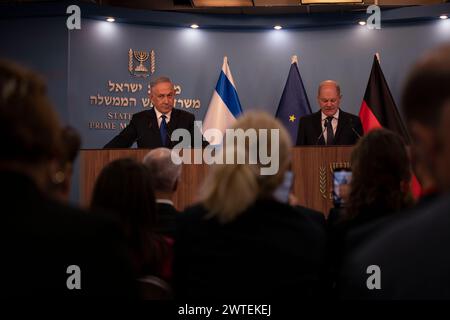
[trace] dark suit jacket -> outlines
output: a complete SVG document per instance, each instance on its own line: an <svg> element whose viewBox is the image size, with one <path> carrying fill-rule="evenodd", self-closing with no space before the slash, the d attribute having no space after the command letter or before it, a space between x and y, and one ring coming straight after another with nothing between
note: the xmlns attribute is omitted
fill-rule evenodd
<svg viewBox="0 0 450 320"><path fill-rule="evenodd" d="M450 249L450 196L446 195L431 204L421 206L409 213L408 218L403 218L387 227L369 242L349 257L343 267L341 278L342 287L341 296L345 298L370 299L450 299L450 255L447 254ZM365 269L371 265L376 265L380 267L381 273L381 290L368 290L366 284L369 275Z"/></svg>
<svg viewBox="0 0 450 320"><path fill-rule="evenodd" d="M174 239L175 233L176 219L179 213L175 208L175 207L169 204L163 203L156 203L158 223L157 232Z"/></svg>
<svg viewBox="0 0 450 320"><path fill-rule="evenodd" d="M138 148L155 148L162 147L162 143L159 128L154 108L134 114L128 126L109 142L103 148L129 148L136 140ZM176 129L180 128L187 129L191 136L191 141L186 141L188 147L189 146L193 145L194 135L194 123L195 119L194 115L186 111L174 108L172 111L170 120L168 124L168 134L169 148L173 148L179 141L172 142L170 139L172 132ZM199 133L201 138L201 133Z"/></svg>
<svg viewBox="0 0 450 320"><path fill-rule="evenodd" d="M188 209L179 216L175 241L174 276L176 296L180 298L223 301L223 299L256 299L285 297L299 299L303 297L314 297L322 294L321 275L323 265L326 242L324 228L311 217L303 213L301 208L296 208L271 200L259 200L231 222L223 225L215 219L204 219L207 212L203 206L199 205Z"/></svg>
<svg viewBox="0 0 450 320"><path fill-rule="evenodd" d="M344 215L345 213L344 208L332 208L329 213L327 222L328 244L328 256L330 271L330 281L334 283L333 288L339 289L341 284L338 281L338 275L341 268L342 262L346 257L354 252L361 246L372 239L387 226L401 215L401 213L388 210L376 209L361 211L357 216L352 219L345 219ZM337 290L332 290L333 298L337 294Z"/></svg>
<svg viewBox="0 0 450 320"><path fill-rule="evenodd" d="M112 221L93 213L87 213L51 200L41 194L31 179L20 174L9 172L0 172L0 198L2 205L2 228L0 246L2 261L0 265L0 296L31 296L35 298L46 296L62 297L81 296L114 296L137 297L135 282L123 236L116 225ZM66 269L71 265L80 266L81 276L81 290L69 290L65 284L70 275Z"/></svg>
<svg viewBox="0 0 450 320"><path fill-rule="evenodd" d="M321 120L321 110L311 115L305 116L300 119L297 139L296 146L312 145L325 145L325 141L323 135L327 134L325 132ZM359 117L340 110L339 115L338 123L334 139L334 145L352 145L356 143L359 138L358 135L362 137L363 133L362 125Z"/></svg>
<svg viewBox="0 0 450 320"><path fill-rule="evenodd" d="M315 222L316 223L323 227L326 227L326 220L324 214L320 212L303 206L298 205L293 207L297 210L300 211L298 212L305 215Z"/></svg>

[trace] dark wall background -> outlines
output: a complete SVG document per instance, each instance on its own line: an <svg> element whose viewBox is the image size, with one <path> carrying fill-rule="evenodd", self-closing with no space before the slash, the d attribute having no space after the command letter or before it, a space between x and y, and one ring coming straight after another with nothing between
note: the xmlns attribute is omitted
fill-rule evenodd
<svg viewBox="0 0 450 320"><path fill-rule="evenodd" d="M41 73L47 81L49 94L53 103L61 116L66 121L70 120L67 105L68 62L68 31L65 27L66 17L53 17L51 18L31 18L9 19L0 19L0 57L5 58L19 62Z"/></svg>
<svg viewBox="0 0 450 320"><path fill-rule="evenodd" d="M146 98L148 81L160 75L168 75L182 88L178 99L198 99L202 107L190 110L201 120L205 114L222 65L223 56L227 54L243 110L259 109L275 114L290 66L290 57L294 54L298 55L300 70L313 110L318 110L315 98L318 83L325 79L334 79L340 82L344 97L342 105L344 110L357 114L364 94L374 54L380 52L381 64L395 100L398 105L402 86L411 64L425 51L450 40L450 21L432 19L382 23L382 30L370 30L355 23L321 27L321 23L313 21L309 28L274 30L254 27L193 29L183 27L125 23L109 23L90 17L83 10L81 30L67 31L65 11L58 17L0 18L0 56L17 60L41 72L48 79L50 96L64 122L77 128L82 135L84 148L100 148L120 130L119 124L128 121L112 120L108 118L108 112L133 113L144 110L140 104L134 107L97 106L90 103L90 96L99 95ZM128 73L128 52L129 48L146 51L154 50L156 55L156 72L149 79L135 78ZM142 90L134 94L108 92L108 80L117 83L142 83ZM88 124L92 122L115 122L118 129L91 129ZM188 14L171 14L172 18L188 19ZM152 17L162 19L166 13L152 13ZM72 199L78 199L78 187L76 183ZM207 20L211 24L217 19L210 15Z"/></svg>

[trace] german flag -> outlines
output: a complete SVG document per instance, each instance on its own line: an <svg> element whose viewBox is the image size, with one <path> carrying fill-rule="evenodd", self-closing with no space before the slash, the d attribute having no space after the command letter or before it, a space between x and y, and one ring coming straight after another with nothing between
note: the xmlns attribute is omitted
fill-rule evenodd
<svg viewBox="0 0 450 320"><path fill-rule="evenodd" d="M375 128L383 127L395 132L402 136L406 144L410 145L410 137L403 123L387 83L376 55L375 55L368 83L360 110L359 114L365 134L366 133Z"/></svg>
<svg viewBox="0 0 450 320"><path fill-rule="evenodd" d="M373 129L383 127L395 132L401 136L407 145L409 145L411 141L410 137L406 128L402 121L394 100L391 93L383 73L377 56L375 55L368 83L360 110L359 115L363 127L364 133L366 133ZM416 199L421 194L421 188L417 178L413 174L411 181L411 192Z"/></svg>

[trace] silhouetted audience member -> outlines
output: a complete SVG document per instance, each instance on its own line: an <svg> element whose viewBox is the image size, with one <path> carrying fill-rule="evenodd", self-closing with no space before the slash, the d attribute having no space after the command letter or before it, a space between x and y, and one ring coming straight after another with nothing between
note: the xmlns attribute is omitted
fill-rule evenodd
<svg viewBox="0 0 450 320"><path fill-rule="evenodd" d="M179 214L178 210L174 207L173 198L177 189L182 169L181 164L177 164L172 161L172 157L179 157L175 154L172 155L170 150L166 148L159 148L151 150L144 158L143 162L150 170L154 179L156 201L157 217L157 226L156 230L160 233L173 238L175 233L176 218Z"/></svg>
<svg viewBox="0 0 450 320"><path fill-rule="evenodd" d="M420 206L412 212L409 219L404 219L386 229L348 259L343 270L342 279L343 288L342 296L346 298L405 299L450 299L450 257L447 253L450 249L450 198L448 194L450 190L450 143L448 137L448 130L450 123L450 45L432 51L423 57L414 67L408 78L403 94L402 107L413 139L414 151L427 163L427 168L437 182L438 189L446 195ZM367 271L370 265L376 265L380 271Z"/></svg>
<svg viewBox="0 0 450 320"><path fill-rule="evenodd" d="M81 138L77 131L73 127L67 126L62 129L61 133L61 137L63 142L63 150L59 161L59 167L54 177L53 182L53 193L55 197L61 201L65 202L69 201L72 179L74 163L79 152L81 145Z"/></svg>
<svg viewBox="0 0 450 320"><path fill-rule="evenodd" d="M326 219L323 213L313 209L305 207L300 205L298 198L294 195L292 191L291 191L289 195L288 202L291 206L297 209L304 214L306 214L311 219L323 227L326 227ZM292 187L294 183L294 181L293 180L292 183Z"/></svg>
<svg viewBox="0 0 450 320"><path fill-rule="evenodd" d="M95 184L92 198L91 207L107 210L119 221L126 235L133 262L134 269L139 278L149 275L160 277L167 281L171 278L172 241L155 232L156 222L156 214L155 199L152 175L146 166L132 159L118 159L108 164L100 173Z"/></svg>
<svg viewBox="0 0 450 320"><path fill-rule="evenodd" d="M417 198L416 207L428 204L437 199L440 194L437 181L430 170L427 165L427 161L417 153L414 144L410 149L410 154L412 169L418 182L420 185L420 193Z"/></svg>
<svg viewBox="0 0 450 320"><path fill-rule="evenodd" d="M2 204L2 226L0 250L2 254L2 261L0 265L0 296L62 297L67 296L116 296L135 297L135 286L122 235L112 222L92 213L87 213L78 209L66 206L51 199L49 195L49 189L53 183L63 149L60 124L46 94L46 85L36 74L11 62L0 61L0 131L4 140L0 153L0 200Z"/></svg>
<svg viewBox="0 0 450 320"><path fill-rule="evenodd" d="M400 136L386 129L377 129L371 131L360 139L351 154L352 177L348 201L345 207L333 213L340 212L335 224L329 227L329 243L330 249L333 279L339 271L341 259L354 250L372 236L384 219L411 206L412 202L409 194L410 164L406 148Z"/></svg>
<svg viewBox="0 0 450 320"><path fill-rule="evenodd" d="M225 142L219 155L225 157L247 159L244 164L216 164L211 166L201 194L201 203L188 209L179 216L175 245L174 275L175 293L178 298L200 299L207 300L248 298L257 299L272 297L289 297L298 299L302 297L315 297L322 293L321 273L323 265L326 239L324 229L298 208L294 208L287 203L290 187L284 183L290 163L290 153L291 143L289 135L280 122L266 113L248 112L237 120L233 128L256 133L244 146L234 139L232 144ZM255 164L249 164L249 152L255 149L259 142L259 150L266 146L269 151L272 145L279 151L273 153L273 158L279 159L279 167L275 174L269 175L261 174L261 169L269 167L269 164L263 165L260 160ZM279 139L272 140L271 129L279 130ZM267 141L258 136L265 131L267 132ZM282 189L276 195L286 203L274 199L274 193Z"/></svg>

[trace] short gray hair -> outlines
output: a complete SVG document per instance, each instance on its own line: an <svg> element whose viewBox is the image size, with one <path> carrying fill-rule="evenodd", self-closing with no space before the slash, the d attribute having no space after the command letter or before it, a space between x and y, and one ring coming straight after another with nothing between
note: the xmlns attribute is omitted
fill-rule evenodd
<svg viewBox="0 0 450 320"><path fill-rule="evenodd" d="M163 76L156 78L154 81L150 82L150 87L151 89L155 86L160 83L171 83L173 86L173 84L170 78L165 76Z"/></svg>
<svg viewBox="0 0 450 320"><path fill-rule="evenodd" d="M151 171L154 178L155 186L155 191L168 192L174 191L174 187L176 182L179 178L181 174L182 168L181 164L175 164L172 160L171 150L164 148L156 148L147 153L143 160L144 165L148 167ZM175 153L174 156L178 156Z"/></svg>

